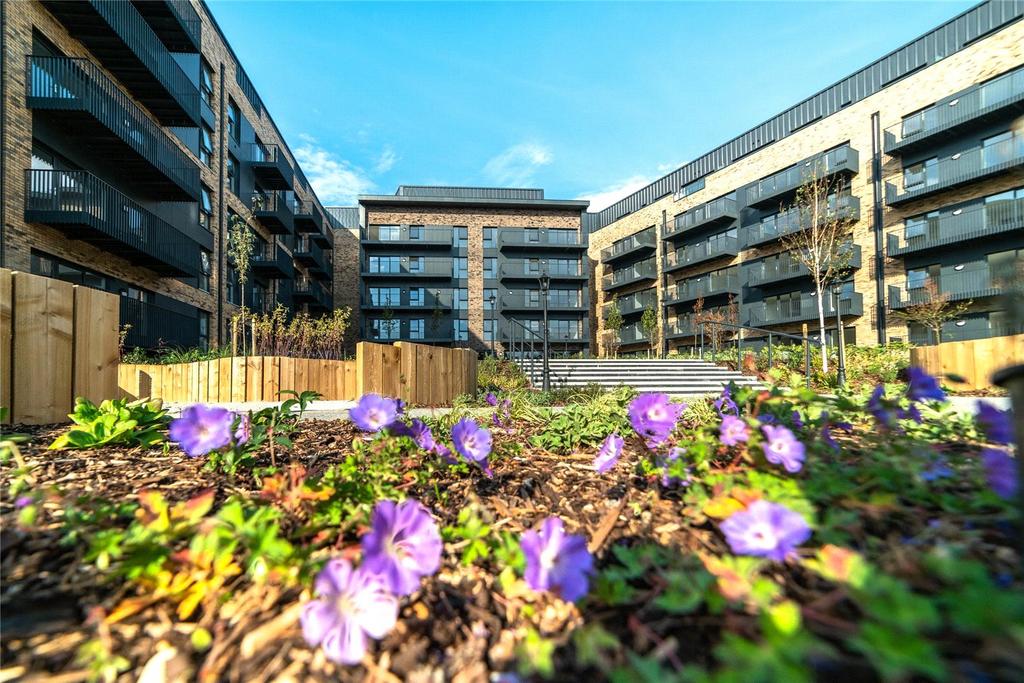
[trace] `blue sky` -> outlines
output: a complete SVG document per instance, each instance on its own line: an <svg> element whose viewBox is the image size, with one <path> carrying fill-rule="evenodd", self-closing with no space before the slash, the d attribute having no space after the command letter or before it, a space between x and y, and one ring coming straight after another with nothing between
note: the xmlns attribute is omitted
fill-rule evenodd
<svg viewBox="0 0 1024 683"><path fill-rule="evenodd" d="M267 2L212 0L211 9L322 200L327 204L351 203L357 193L393 193L399 183L543 187L552 198L590 198L597 209L720 144L975 4L960 2L417 3Z"/></svg>

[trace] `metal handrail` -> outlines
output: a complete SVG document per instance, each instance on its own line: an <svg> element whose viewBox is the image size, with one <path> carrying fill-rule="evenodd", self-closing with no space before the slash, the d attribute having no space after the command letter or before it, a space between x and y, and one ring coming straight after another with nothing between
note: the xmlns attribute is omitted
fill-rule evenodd
<svg viewBox="0 0 1024 683"><path fill-rule="evenodd" d="M768 364L771 368L773 364L773 337L779 337L797 340L804 344L805 362L805 375L807 388L811 388L810 362L811 354L810 350L813 343L825 349L825 340L799 335L784 333L764 328L721 322L700 321L700 359L704 360L705 332L705 326L717 326L730 328L736 330L749 330L768 334ZM737 364L741 363L742 357L742 337L736 333L735 338L737 350ZM715 355L717 351L717 337L712 335L711 361L715 363Z"/></svg>

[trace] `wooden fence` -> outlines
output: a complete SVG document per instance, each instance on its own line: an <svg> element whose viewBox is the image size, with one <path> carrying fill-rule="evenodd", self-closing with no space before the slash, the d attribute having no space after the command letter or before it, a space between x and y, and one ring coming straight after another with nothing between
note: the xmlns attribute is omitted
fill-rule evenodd
<svg viewBox="0 0 1024 683"><path fill-rule="evenodd" d="M40 424L65 421L74 403L74 397L82 396L97 402L117 394L119 303L117 295L32 274L0 269L0 406L9 407L8 420L26 424Z"/></svg>
<svg viewBox="0 0 1024 683"><path fill-rule="evenodd" d="M966 384L949 384L959 389L968 390L984 389L992 387L991 378L993 373L1000 368L1024 362L1024 334L956 342L948 342L932 346L917 347L911 350L911 364L922 368L934 375L956 375L966 379Z"/></svg>
<svg viewBox="0 0 1024 683"><path fill-rule="evenodd" d="M326 400L353 400L368 392L398 397L413 405L438 405L450 403L459 394L476 393L476 353L468 350L443 348L403 342L390 345L362 342L357 345L356 359L347 361L285 358L273 356L237 357L190 363L162 365L121 365L118 374L119 396L132 398L155 397L174 403L205 402L278 401L280 390L317 391Z"/></svg>

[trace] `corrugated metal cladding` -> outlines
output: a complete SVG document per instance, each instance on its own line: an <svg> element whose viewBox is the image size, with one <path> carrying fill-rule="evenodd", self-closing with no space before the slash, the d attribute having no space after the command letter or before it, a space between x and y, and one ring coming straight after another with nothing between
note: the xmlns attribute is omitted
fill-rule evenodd
<svg viewBox="0 0 1024 683"><path fill-rule="evenodd" d="M334 228L355 228L359 227L359 206L351 207L327 207L325 209Z"/></svg>
<svg viewBox="0 0 1024 683"><path fill-rule="evenodd" d="M769 144L785 137L803 127L832 114L846 106L876 93L892 82L942 59L962 49L978 39L1024 16L1024 0L987 0L846 78L789 109L599 212L591 231L596 231L706 175L723 168Z"/></svg>
<svg viewBox="0 0 1024 683"><path fill-rule="evenodd" d="M263 109L262 102L253 84L242 67L236 60L235 67L236 82L239 86L252 106L256 111L257 115L262 115Z"/></svg>
<svg viewBox="0 0 1024 683"><path fill-rule="evenodd" d="M544 189L502 188L439 186L423 186L399 185L396 195L402 196L425 197L447 197L481 199L544 200Z"/></svg>

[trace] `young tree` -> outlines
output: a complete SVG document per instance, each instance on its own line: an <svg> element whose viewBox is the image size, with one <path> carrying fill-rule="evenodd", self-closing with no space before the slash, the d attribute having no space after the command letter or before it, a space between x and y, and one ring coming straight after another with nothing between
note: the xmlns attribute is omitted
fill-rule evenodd
<svg viewBox="0 0 1024 683"><path fill-rule="evenodd" d="M239 313L240 319L238 325L233 327L241 330L242 340L242 354L246 355L245 340L245 319L246 313L245 286L251 266L251 262L256 244L256 237L251 225L253 219L251 212L245 215L232 214L230 221L228 233L228 255L234 262L241 295L241 307Z"/></svg>
<svg viewBox="0 0 1024 683"><path fill-rule="evenodd" d="M644 309L641 319L641 326L648 341L649 347L648 353L649 357L655 350L659 342L657 333L658 325L658 317L654 308L649 307Z"/></svg>
<svg viewBox="0 0 1024 683"><path fill-rule="evenodd" d="M604 323L606 341L613 357L617 357L617 353L620 340L620 334L623 323L623 317L618 305L618 295L613 295L611 303L605 316Z"/></svg>
<svg viewBox="0 0 1024 683"><path fill-rule="evenodd" d="M935 281L929 278L925 283L924 287L925 291L921 301L910 305L904 309L892 311L893 317L907 322L921 325L932 332L936 344L941 343L942 328L945 323L959 317L968 310L972 303L970 300L962 302L951 302L949 294L941 292Z"/></svg>
<svg viewBox="0 0 1024 683"><path fill-rule="evenodd" d="M852 220L840 210L839 203L849 184L842 176L828 176L820 162L812 169L810 177L798 190L793 207L800 219L797 230L781 238L782 243L795 259L808 269L815 291L821 340L826 338L825 299L830 285L844 274L848 268L852 252L848 244L852 229ZM823 343L822 350L823 371L828 372L827 348Z"/></svg>
<svg viewBox="0 0 1024 683"><path fill-rule="evenodd" d="M730 294L726 306L704 310L704 298L699 296L694 305L693 316L694 327L698 335L701 324L703 323L705 336L715 348L721 348L730 334L738 334L737 330L730 325L737 325L739 320L738 307L733 298Z"/></svg>

